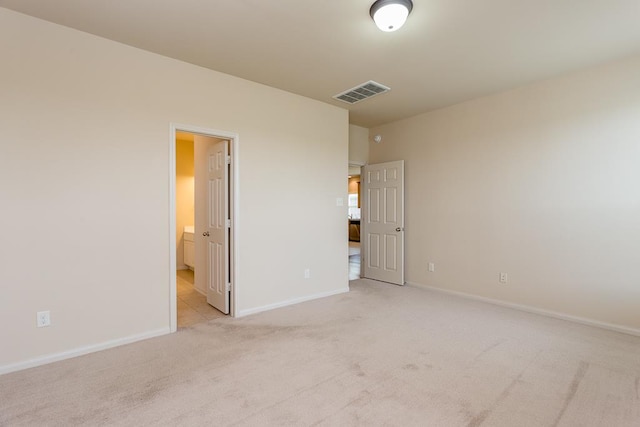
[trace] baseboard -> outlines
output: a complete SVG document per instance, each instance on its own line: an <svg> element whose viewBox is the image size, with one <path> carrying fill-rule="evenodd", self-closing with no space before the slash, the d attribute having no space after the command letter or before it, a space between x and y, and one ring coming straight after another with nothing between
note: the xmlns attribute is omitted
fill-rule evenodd
<svg viewBox="0 0 640 427"><path fill-rule="evenodd" d="M7 365L0 366L0 375L35 367L58 361L80 356L99 351L123 345L171 333L169 327L160 329L109 341L97 344L81 347L71 350L32 359L25 361Z"/></svg>
<svg viewBox="0 0 640 427"><path fill-rule="evenodd" d="M296 298L276 303L258 307L242 310L240 310L239 314L235 317L241 317L245 316L275 309L300 303L344 293L349 292L349 287L339 289L315 294L313 294L308 296Z"/></svg>
<svg viewBox="0 0 640 427"><path fill-rule="evenodd" d="M565 313L552 311L531 306L513 303L462 292L449 290L413 282L405 282L410 286L420 288L473 300L484 302L500 306L514 309L534 314L536 314L586 325L608 330L627 334L635 336L640 336L640 329L631 328L626 326L608 323L586 318L570 315Z"/></svg>

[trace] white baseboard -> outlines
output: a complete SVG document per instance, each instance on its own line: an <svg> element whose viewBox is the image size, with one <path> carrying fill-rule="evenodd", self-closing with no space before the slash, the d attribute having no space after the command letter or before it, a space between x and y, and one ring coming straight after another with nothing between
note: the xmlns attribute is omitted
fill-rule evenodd
<svg viewBox="0 0 640 427"><path fill-rule="evenodd" d="M315 294L313 294L308 296L296 298L276 303L258 307L242 310L241 309L236 317L241 317L245 316L275 309L308 301L326 297L349 292L349 287L339 289Z"/></svg>
<svg viewBox="0 0 640 427"><path fill-rule="evenodd" d="M448 290L413 282L406 282L407 285L414 287L430 290L441 293L457 296L464 298L488 303L518 310L526 312L545 316L609 330L636 336L640 336L640 329L637 329L621 325L613 324L553 311L526 305L518 304L489 298L457 291Z"/></svg>
<svg viewBox="0 0 640 427"><path fill-rule="evenodd" d="M135 342L163 335L170 333L170 327L160 329L105 342L77 348L72 350L48 355L8 365L0 366L0 375L30 368L83 355Z"/></svg>

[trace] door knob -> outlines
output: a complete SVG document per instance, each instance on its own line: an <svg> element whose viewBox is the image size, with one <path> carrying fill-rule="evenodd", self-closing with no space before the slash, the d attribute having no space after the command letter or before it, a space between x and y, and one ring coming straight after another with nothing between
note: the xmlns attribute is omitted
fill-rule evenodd
<svg viewBox="0 0 640 427"><path fill-rule="evenodd" d="M398 227L394 230L397 232L399 232L403 231L403 228L402 227Z"/></svg>
<svg viewBox="0 0 640 427"><path fill-rule="evenodd" d="M204 233L203 231L203 236L207 237L208 236L211 234L207 231L205 231Z"/></svg>

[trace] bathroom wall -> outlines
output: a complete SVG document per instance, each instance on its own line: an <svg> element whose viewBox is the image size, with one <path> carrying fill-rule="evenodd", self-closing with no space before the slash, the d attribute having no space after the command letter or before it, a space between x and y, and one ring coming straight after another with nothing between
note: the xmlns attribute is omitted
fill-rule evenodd
<svg viewBox="0 0 640 427"><path fill-rule="evenodd" d="M183 240L183 230L184 226L194 226L194 144L193 140L182 140L178 139L176 142L176 242L177 264L177 269L184 269L188 268L184 263Z"/></svg>

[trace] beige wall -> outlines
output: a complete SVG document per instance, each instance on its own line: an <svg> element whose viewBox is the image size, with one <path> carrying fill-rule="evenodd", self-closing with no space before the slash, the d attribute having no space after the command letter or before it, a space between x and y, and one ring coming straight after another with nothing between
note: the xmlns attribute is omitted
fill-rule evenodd
<svg viewBox="0 0 640 427"><path fill-rule="evenodd" d="M178 140L176 142L176 239L177 269L186 269L187 267L184 263L184 250L183 230L185 226L194 226L194 141Z"/></svg>
<svg viewBox="0 0 640 427"><path fill-rule="evenodd" d="M349 125L349 164L356 165L364 165L368 162L369 152L369 143L368 139L369 133L369 129L353 125Z"/></svg>
<svg viewBox="0 0 640 427"><path fill-rule="evenodd" d="M382 134L383 143L370 145L370 163L402 159L406 160L406 275L408 281L519 304L640 330L640 132L640 58L635 58L587 70L371 129L371 134ZM509 283L505 286L498 283L498 272L508 272ZM435 273L427 272L427 262L435 262Z"/></svg>
<svg viewBox="0 0 640 427"><path fill-rule="evenodd" d="M347 290L346 206L336 207L336 198L345 198L348 157L348 115L346 110L154 54L8 11L0 8L0 39L8 42L0 43L0 125L1 133L0 180L2 237L4 244L0 246L0 344L0 373L54 358L168 332L170 308L170 245L169 154L171 145L170 122L238 133L239 137L239 221L237 227L239 313ZM36 311L51 310L52 326L36 329ZM311 268L311 279L303 279L304 268Z"/></svg>

